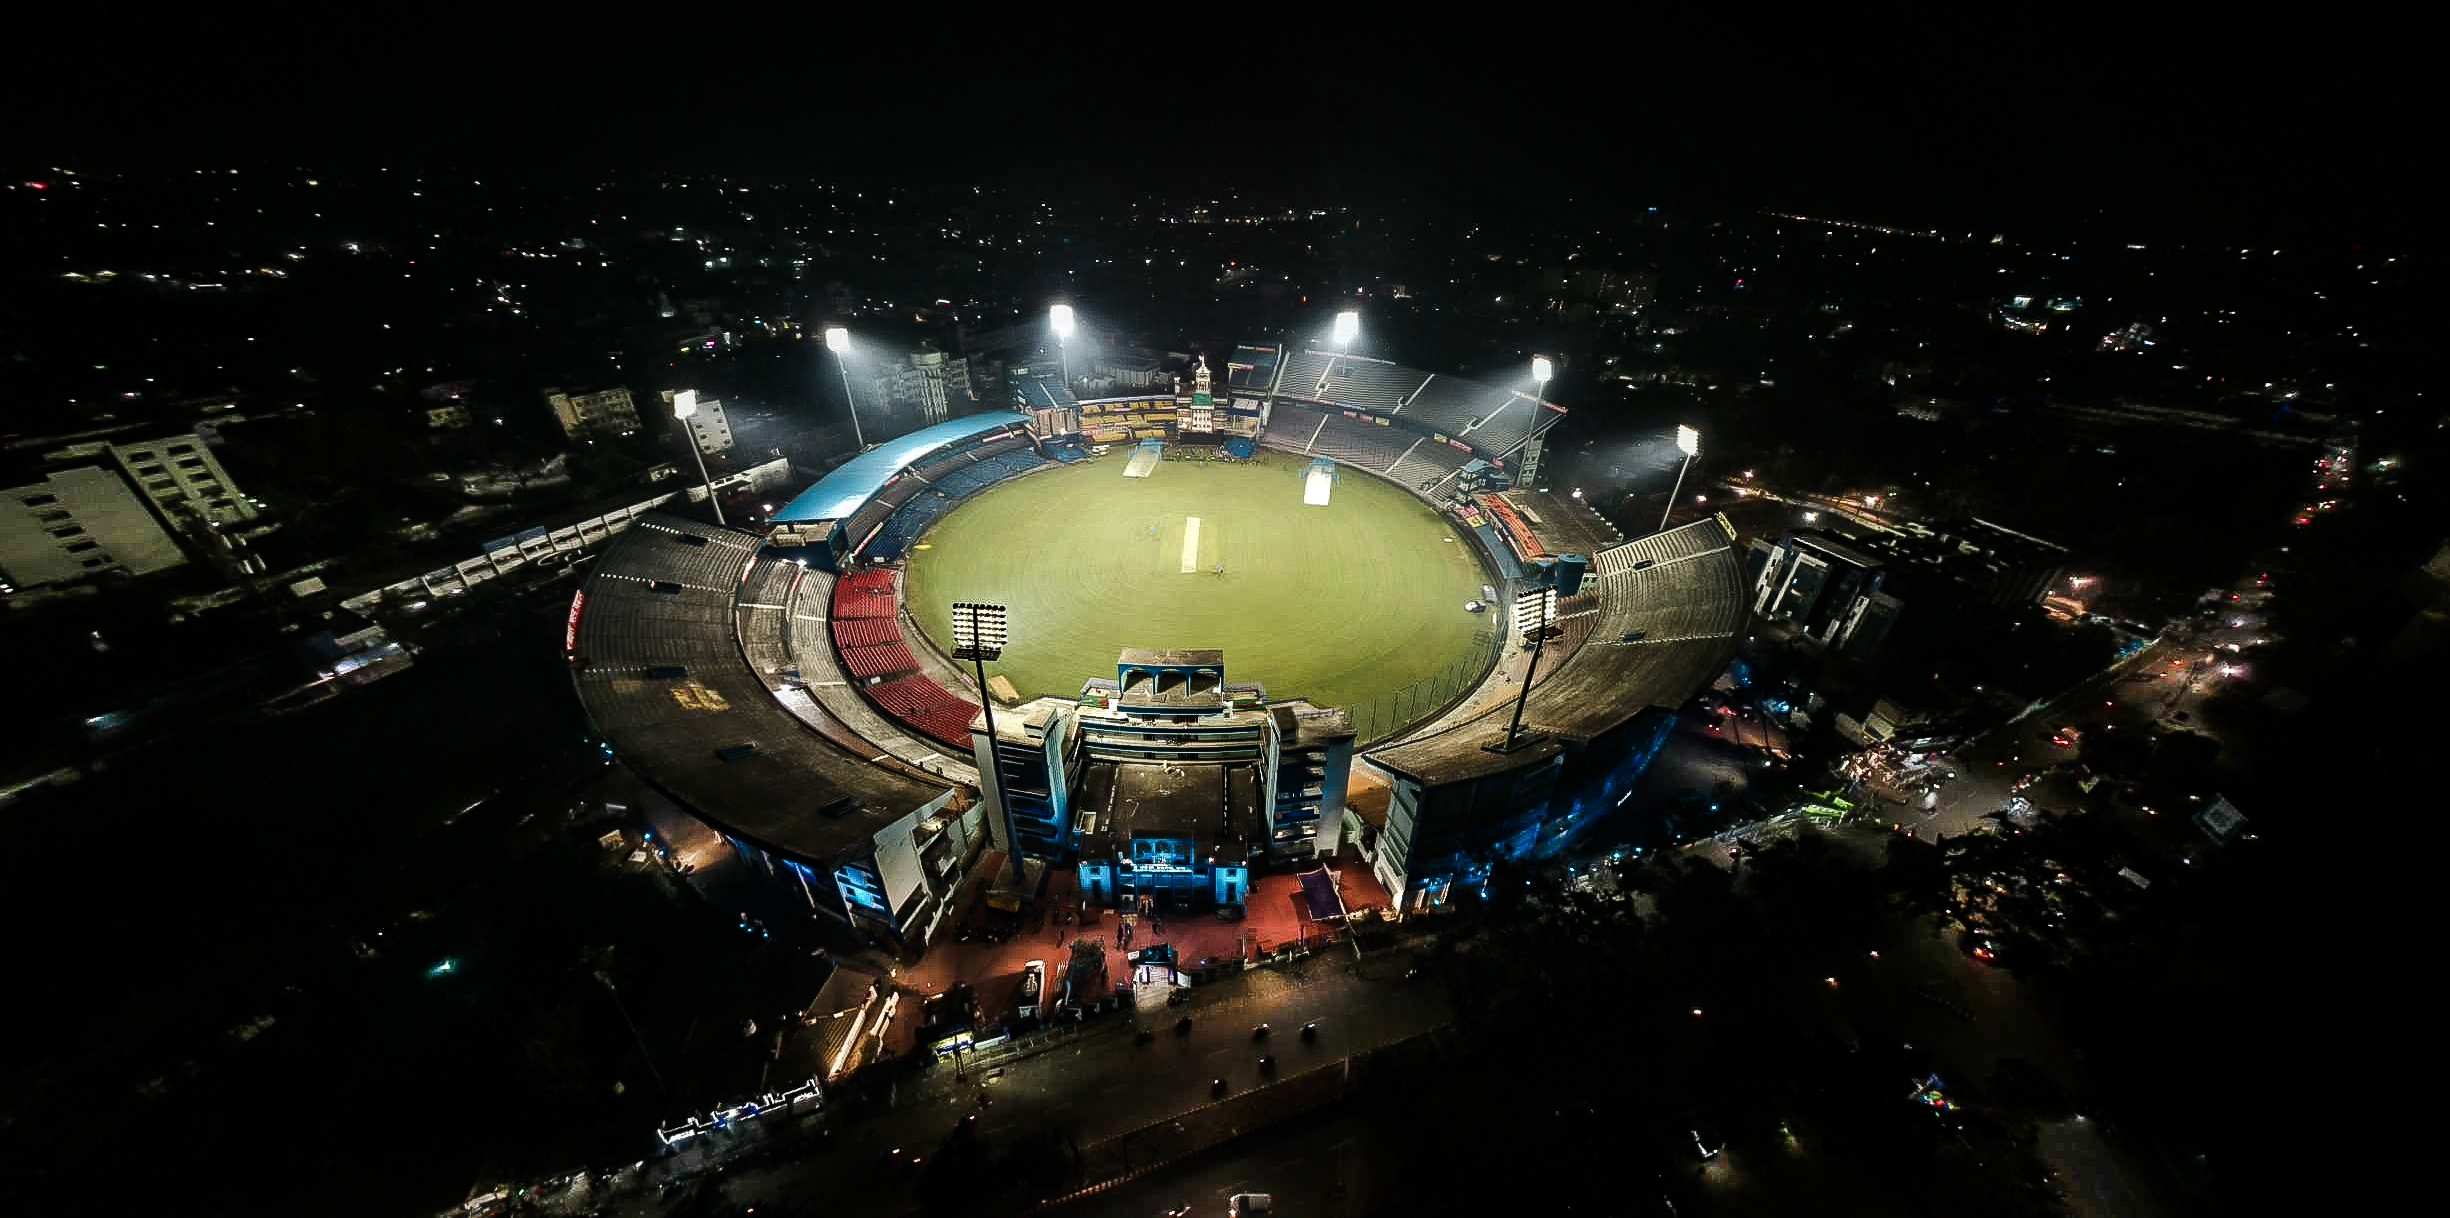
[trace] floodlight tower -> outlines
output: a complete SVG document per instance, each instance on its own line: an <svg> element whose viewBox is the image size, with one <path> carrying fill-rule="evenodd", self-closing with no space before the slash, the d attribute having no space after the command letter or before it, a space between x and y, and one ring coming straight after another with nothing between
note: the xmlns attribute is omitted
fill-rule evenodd
<svg viewBox="0 0 2450 1218"><path fill-rule="evenodd" d="M1534 405L1531 412L1530 433L1522 445L1517 467L1516 481L1527 487L1537 487L1543 443L1540 425L1540 409L1544 404L1545 385L1553 378L1553 361L1548 357L1535 354L1532 358L1532 378L1535 384Z"/></svg>
<svg viewBox="0 0 2450 1218"><path fill-rule="evenodd" d="M703 459L703 454L693 428L688 422L698 411L698 393L692 389L679 391L673 398L673 411L675 419L683 424L684 437L697 463L716 522L719 526L724 525L720 504Z"/></svg>
<svg viewBox="0 0 2450 1218"><path fill-rule="evenodd" d="M1676 443L1678 450L1684 454L1677 479L1662 515L1661 531L1667 527L1669 515L1680 492L1682 482L1692 459L1698 453L1699 441L1699 432L1688 425L1678 425Z"/></svg>
<svg viewBox="0 0 2450 1218"><path fill-rule="evenodd" d="M1020 862L1020 843L1010 815L1010 802L1001 779L1000 750L993 711L994 697L988 688L983 666L987 660L998 659L1009 641L1008 609L1004 605L962 602L953 604L954 659L974 662L987 736L991 783L982 783L982 789L992 788L994 804L993 813L1004 828L1005 840L1015 866Z"/></svg>
<svg viewBox="0 0 2450 1218"><path fill-rule="evenodd" d="M1557 595L1553 583L1553 568L1541 585L1521 592L1515 598L1513 611L1515 628L1523 632L1523 641L1530 651L1522 683L1504 740L1497 752L1511 752L1515 747L1521 721L1545 641L1556 620Z"/></svg>
<svg viewBox="0 0 2450 1218"><path fill-rule="evenodd" d="M1073 308L1067 304L1056 304L1050 308L1050 325L1058 340L1059 358L1064 375L1066 392L1071 393L1071 388L1068 367L1068 338L1076 331L1076 320Z"/></svg>
<svg viewBox="0 0 2450 1218"><path fill-rule="evenodd" d="M850 336L846 328L839 326L830 326L825 329L824 336L826 346L836 357L854 430L855 440L859 449L864 452L866 447L847 368L847 358L851 345Z"/></svg>
<svg viewBox="0 0 2450 1218"><path fill-rule="evenodd" d="M1335 350L1327 367L1327 377L1332 377L1335 359L1345 354L1352 340L1357 337L1359 325L1359 313L1353 310L1343 310L1335 313L1330 337Z"/></svg>

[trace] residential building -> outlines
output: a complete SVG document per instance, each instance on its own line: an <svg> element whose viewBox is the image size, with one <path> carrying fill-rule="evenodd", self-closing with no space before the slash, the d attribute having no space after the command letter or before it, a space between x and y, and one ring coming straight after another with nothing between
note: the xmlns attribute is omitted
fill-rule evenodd
<svg viewBox="0 0 2450 1218"><path fill-rule="evenodd" d="M734 438L721 400L701 396L697 400L695 413L683 422L702 455L709 457L722 456L734 447ZM668 415L677 392L667 389L660 394Z"/></svg>
<svg viewBox="0 0 2450 1218"><path fill-rule="evenodd" d="M574 441L633 435L640 430L639 416L630 391L625 388L614 387L594 391L566 392L558 388L548 388L543 392L565 434Z"/></svg>
<svg viewBox="0 0 2450 1218"><path fill-rule="evenodd" d="M140 443L114 444L110 450L114 459L164 522L178 532L201 536L215 529L247 523L258 516L253 504L241 494L200 435L190 433Z"/></svg>
<svg viewBox="0 0 2450 1218"><path fill-rule="evenodd" d="M891 414L915 415L922 424L941 423L955 413L968 413L977 407L978 399L970 380L968 361L930 348L910 354L907 366L889 365L869 380L870 397Z"/></svg>
<svg viewBox="0 0 2450 1218"><path fill-rule="evenodd" d="M118 572L141 575L182 564L187 557L118 472L93 465L48 472L42 482L0 491L0 574L14 589L66 583Z"/></svg>

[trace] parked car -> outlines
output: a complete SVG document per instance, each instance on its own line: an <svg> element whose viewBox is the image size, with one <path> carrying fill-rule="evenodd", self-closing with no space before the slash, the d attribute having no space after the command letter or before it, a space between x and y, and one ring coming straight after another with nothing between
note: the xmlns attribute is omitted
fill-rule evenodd
<svg viewBox="0 0 2450 1218"><path fill-rule="evenodd" d="M1046 965L1043 959L1032 959L1024 965L1017 1003L1017 1016L1023 1020L1035 1018L1039 1015L1044 993Z"/></svg>

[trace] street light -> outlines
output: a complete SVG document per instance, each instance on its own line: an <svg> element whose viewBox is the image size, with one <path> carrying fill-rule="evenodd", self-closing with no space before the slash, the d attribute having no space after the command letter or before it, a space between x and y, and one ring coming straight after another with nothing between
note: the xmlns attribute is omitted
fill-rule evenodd
<svg viewBox="0 0 2450 1218"><path fill-rule="evenodd" d="M1060 361L1065 380L1066 390L1070 393L1070 381L1068 369L1068 338L1076 331L1076 320L1073 308L1067 304L1056 304L1050 308L1050 325L1058 340Z"/></svg>
<svg viewBox="0 0 2450 1218"><path fill-rule="evenodd" d="M847 369L847 358L851 344L850 336L846 328L839 326L828 326L823 334L827 348L836 355L857 445L861 451L865 451L864 435L858 417Z"/></svg>
<svg viewBox="0 0 2450 1218"><path fill-rule="evenodd" d="M1334 318L1332 333L1332 340L1340 348L1347 346L1357 336L1359 323L1358 311L1346 310L1337 313Z"/></svg>
<svg viewBox="0 0 2450 1218"><path fill-rule="evenodd" d="M1677 479L1666 506L1663 511L1660 529L1665 530L1675 501L1680 492L1681 484L1692 460L1699 450L1699 432L1686 424L1677 427L1676 447L1684 456Z"/></svg>
<svg viewBox="0 0 2450 1218"><path fill-rule="evenodd" d="M683 424L685 438L698 466L716 522L720 526L724 524L720 504L703 459L703 454L692 426L687 423L698 411L698 396L695 389L679 391L673 398L673 416Z"/></svg>
<svg viewBox="0 0 2450 1218"><path fill-rule="evenodd" d="M993 712L993 695L989 692L983 666L987 660L998 659L1009 641L1008 610L1004 605L962 602L953 604L954 659L974 662L986 728L988 773L995 781L981 785L993 789L998 823L1003 824L1008 850L1016 861L1020 858L1020 842L1010 816L1010 802L1002 786L999 745Z"/></svg>

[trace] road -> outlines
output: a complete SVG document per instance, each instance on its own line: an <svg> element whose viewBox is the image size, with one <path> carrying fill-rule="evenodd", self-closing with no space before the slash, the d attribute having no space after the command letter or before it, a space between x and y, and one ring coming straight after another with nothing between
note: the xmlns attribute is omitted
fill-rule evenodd
<svg viewBox="0 0 2450 1218"><path fill-rule="evenodd" d="M785 1212L861 1209L882 1214L899 1213L911 1203L918 1173L874 1171L881 1162L925 1158L974 1110L979 1111L978 1131L989 1143L1052 1131L1083 1147L1211 1103L1213 1079L1224 1078L1235 1093L1262 1085L1251 1028L1263 1020L1275 1026L1266 1049L1280 1059L1280 1076L1430 1031L1452 1018L1444 994L1436 986L1406 981L1410 955L1392 950L1358 962L1342 947L1292 964L1261 969L1197 990L1186 1009L1160 1008L1151 1021L1160 1029L1152 1043L1138 1044L1126 1025L1085 1034L1079 1041L1005 1067L1000 1077L956 1081L950 1067L936 1067L921 1082L902 1086L894 1110L844 1125L822 1152L733 1171L719 1184L726 1201L740 1205L775 1205ZM622 1213L660 1214L666 1204L643 1198ZM1318 1041L1305 1046L1296 1033L1302 1022L1320 1024ZM1193 1022L1188 1036L1174 1035L1171 1022L1187 1013ZM975 1108L982 1090L992 1098L985 1109Z"/></svg>

